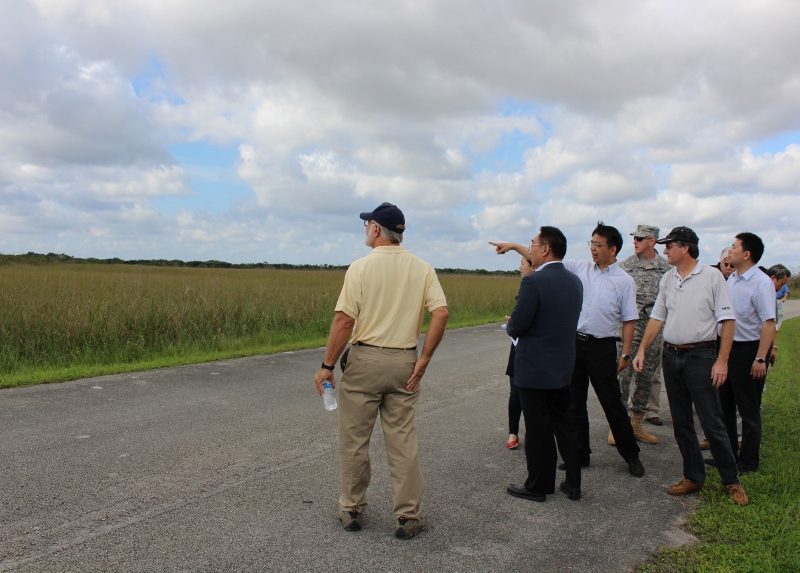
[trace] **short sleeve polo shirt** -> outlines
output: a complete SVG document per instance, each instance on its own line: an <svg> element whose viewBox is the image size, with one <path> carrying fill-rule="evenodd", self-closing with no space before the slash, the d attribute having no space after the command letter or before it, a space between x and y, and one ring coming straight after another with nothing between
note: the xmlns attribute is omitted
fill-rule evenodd
<svg viewBox="0 0 800 573"><path fill-rule="evenodd" d="M411 348L416 346L422 327L425 309L432 311L447 304L445 296L432 266L409 252L403 246L381 246L373 249L370 254L354 262L349 268L335 310L343 312L356 320L351 343L361 342L375 346L391 348Z"/></svg>
<svg viewBox="0 0 800 573"><path fill-rule="evenodd" d="M664 341L674 344L687 344L715 340L717 335L717 323L724 320L735 320L731 300L725 280L720 272L698 261L694 269L686 278L682 279L676 267L665 273L660 282L658 295L650 317L665 322L663 334Z"/></svg>

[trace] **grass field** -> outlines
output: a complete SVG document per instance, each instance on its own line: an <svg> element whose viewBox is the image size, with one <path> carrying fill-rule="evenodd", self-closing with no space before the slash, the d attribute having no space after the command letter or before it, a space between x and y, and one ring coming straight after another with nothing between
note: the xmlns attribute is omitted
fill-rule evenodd
<svg viewBox="0 0 800 573"><path fill-rule="evenodd" d="M800 299L800 276L792 276L787 282L787 286L790 290L789 299L794 299L792 300Z"/></svg>
<svg viewBox="0 0 800 573"><path fill-rule="evenodd" d="M778 339L779 355L776 365L769 373L763 400L763 438L760 469L756 472L740 478L751 500L750 506L742 507L733 505L721 485L717 471L710 471L707 486L700 495L703 502L685 527L702 541L686 548L663 550L649 563L636 569L637 573L787 573L800 571L800 424L798 417L800 406L800 319L793 319L782 326Z"/></svg>
<svg viewBox="0 0 800 573"><path fill-rule="evenodd" d="M0 387L64 380L117 372L160 367L324 345L344 276L344 271L323 271L172 268L123 265L11 265L0 266L0 377ZM520 278L510 276L446 275L439 276L451 312L450 328L499 320L512 309Z"/></svg>

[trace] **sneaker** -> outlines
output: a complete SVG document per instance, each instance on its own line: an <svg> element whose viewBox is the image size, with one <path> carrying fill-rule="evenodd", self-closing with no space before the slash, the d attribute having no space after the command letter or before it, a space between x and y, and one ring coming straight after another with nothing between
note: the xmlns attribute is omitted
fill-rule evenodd
<svg viewBox="0 0 800 573"><path fill-rule="evenodd" d="M360 531L362 528L361 523L361 519L362 515L358 512L354 511L340 511L339 518L343 525L346 531Z"/></svg>
<svg viewBox="0 0 800 573"><path fill-rule="evenodd" d="M703 485L697 485L688 479L684 478L684 479L669 488L667 491L668 494L676 496L681 495L685 495L697 492L703 489Z"/></svg>
<svg viewBox="0 0 800 573"><path fill-rule="evenodd" d="M397 527L395 533L395 537L401 539L410 539L420 532L425 531L427 524L425 518L421 516L417 519L412 519L405 517L398 518Z"/></svg>
<svg viewBox="0 0 800 573"><path fill-rule="evenodd" d="M731 497L733 503L738 505L745 506L749 504L749 499L746 493L741 484L735 484L727 486L727 491Z"/></svg>

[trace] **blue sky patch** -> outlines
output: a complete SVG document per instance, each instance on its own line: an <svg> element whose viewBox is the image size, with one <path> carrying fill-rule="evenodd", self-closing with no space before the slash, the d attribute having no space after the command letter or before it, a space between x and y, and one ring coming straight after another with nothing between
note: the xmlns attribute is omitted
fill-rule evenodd
<svg viewBox="0 0 800 573"><path fill-rule="evenodd" d="M188 178L190 187L195 194L188 196L175 196L154 198L151 203L161 211L168 214L176 214L183 210L199 209L215 213L224 213L231 209L237 197L252 196L253 190L239 178L236 168L239 158L239 152L236 146L223 147L215 146L203 141L178 143L168 148L178 164L182 167Z"/></svg>

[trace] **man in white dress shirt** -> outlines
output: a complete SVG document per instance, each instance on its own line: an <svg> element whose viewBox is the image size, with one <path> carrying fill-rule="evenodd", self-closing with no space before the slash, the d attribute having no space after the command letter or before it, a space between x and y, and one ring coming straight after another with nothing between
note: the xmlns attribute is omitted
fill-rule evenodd
<svg viewBox="0 0 800 573"><path fill-rule="evenodd" d="M745 232L738 234L730 250L729 259L735 270L728 278L727 285L733 304L733 311L736 319L731 353L728 365L728 380L719 390L724 422L740 474L749 473L758 469L761 437L761 424L760 405L767 369L767 361L775 334L775 320L774 287L771 279L756 266L764 252L764 243L756 234ZM742 419L742 435L741 448L738 443L736 414L737 408Z"/></svg>

